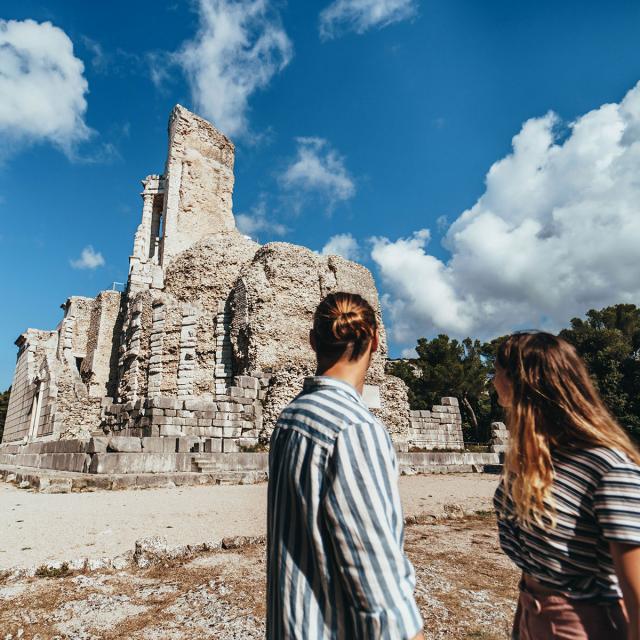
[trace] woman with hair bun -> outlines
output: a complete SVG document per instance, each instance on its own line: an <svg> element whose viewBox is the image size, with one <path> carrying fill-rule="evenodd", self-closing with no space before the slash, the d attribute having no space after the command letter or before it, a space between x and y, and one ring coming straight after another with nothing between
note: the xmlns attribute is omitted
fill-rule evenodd
<svg viewBox="0 0 640 640"><path fill-rule="evenodd" d="M270 441L267 544L268 560L267 639L332 640L422 639L422 621L413 596L415 581L413 569L403 551L403 521L397 485L398 470L393 446L385 428L368 410L361 399L366 373L379 341L375 312L360 295L339 292L325 297L315 312L309 341L317 356L317 375L306 379L301 394L283 410Z"/></svg>
<svg viewBox="0 0 640 640"><path fill-rule="evenodd" d="M640 632L640 454L623 429L608 412L591 381L583 361L569 343L549 333L516 333L501 344L497 354L494 383L500 403L506 410L510 440L504 463L504 473L494 498L502 549L523 572L513 636L522 640L541 639L639 640Z"/></svg>

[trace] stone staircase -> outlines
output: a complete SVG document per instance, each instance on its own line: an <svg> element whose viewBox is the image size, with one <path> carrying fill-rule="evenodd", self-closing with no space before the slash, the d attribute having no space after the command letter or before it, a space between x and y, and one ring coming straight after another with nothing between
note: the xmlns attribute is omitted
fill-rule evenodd
<svg viewBox="0 0 640 640"><path fill-rule="evenodd" d="M193 458L193 464L196 468L198 472L211 474L220 471L220 463L213 459L207 456L198 456Z"/></svg>
<svg viewBox="0 0 640 640"><path fill-rule="evenodd" d="M266 470L234 468L221 468L220 460L215 460L205 455L193 457L192 461L193 465L199 473L209 477L216 484L252 484L266 481L268 476Z"/></svg>

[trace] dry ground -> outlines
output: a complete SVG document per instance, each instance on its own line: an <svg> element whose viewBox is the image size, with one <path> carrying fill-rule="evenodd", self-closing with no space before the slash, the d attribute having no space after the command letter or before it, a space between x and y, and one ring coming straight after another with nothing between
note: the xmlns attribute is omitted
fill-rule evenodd
<svg viewBox="0 0 640 640"><path fill-rule="evenodd" d="M219 551L149 569L34 578L18 582L0 581L0 639L129 640L250 640L264 637L264 545L255 545L232 551ZM426 639L466 639L489 640L507 638L516 593L517 573L498 549L494 518L487 515L407 526L406 548L416 569L418 582L416 596L425 620Z"/></svg>
<svg viewBox="0 0 640 640"><path fill-rule="evenodd" d="M0 482L0 512L4 517L0 519L0 570L16 567L38 566L51 561L69 561L84 557L96 559L115 556L133 549L136 539L160 535L166 537L170 545L195 544L239 535L250 536L265 535L267 484L236 486L200 486L151 489L140 491L102 491L53 495L18 489L14 486ZM427 514L440 515L450 512L452 507L466 512L491 508L491 500L498 480L497 476L488 474L407 475L401 477L399 484L404 513L409 516Z"/></svg>

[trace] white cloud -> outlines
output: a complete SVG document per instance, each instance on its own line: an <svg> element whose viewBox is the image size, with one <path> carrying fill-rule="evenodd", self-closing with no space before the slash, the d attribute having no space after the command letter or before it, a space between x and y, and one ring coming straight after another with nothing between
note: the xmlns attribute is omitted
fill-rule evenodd
<svg viewBox="0 0 640 640"><path fill-rule="evenodd" d="M321 250L322 255L338 255L350 260L357 260L360 255L360 248L356 239L349 233L333 235Z"/></svg>
<svg viewBox="0 0 640 640"><path fill-rule="evenodd" d="M257 239L259 233L264 232L277 236L283 236L290 230L283 224L274 221L268 218L266 208L266 200L261 200L251 211L249 214L241 213L235 215L236 225L240 232L253 238Z"/></svg>
<svg viewBox="0 0 640 640"><path fill-rule="evenodd" d="M449 227L449 223L448 219L446 215L440 215L436 220L436 226L438 230L440 233L444 233L448 228Z"/></svg>
<svg viewBox="0 0 640 640"><path fill-rule="evenodd" d="M100 252L96 252L92 246L88 244L82 251L79 259L74 260L70 260L71 266L76 269L95 269L105 265L105 260Z"/></svg>
<svg viewBox="0 0 640 640"><path fill-rule="evenodd" d="M110 74L126 75L143 73L147 71L144 58L136 54L126 51L121 48L117 48L111 51L105 49L101 43L87 36L82 36L81 41L87 51L90 55L90 63L94 72L105 75ZM154 53L146 54L152 56L157 55ZM154 68L158 67L157 63Z"/></svg>
<svg viewBox="0 0 640 640"><path fill-rule="evenodd" d="M199 31L194 39L185 43L175 58L186 73L196 109L229 136L243 135L248 133L247 113L249 97L257 90L266 87L274 76L288 64L292 56L292 45L280 23L278 17L270 7L268 0L199 0ZM162 82L161 76L154 74L155 82Z"/></svg>
<svg viewBox="0 0 640 640"><path fill-rule="evenodd" d="M620 302L640 302L640 179L640 82L617 104L606 104L578 118L561 132L559 118L553 113L527 121L513 140L513 152L493 165L487 174L485 194L450 226L444 242L452 257L445 262L427 253L428 231L423 230L406 239L373 239L372 257L379 267L387 293L385 300L393 321L396 339L405 342L440 331L489 337L519 328L538 327L556 329L589 309Z"/></svg>
<svg viewBox="0 0 640 640"><path fill-rule="evenodd" d="M291 192L306 193L314 193L327 201L330 210L340 201L348 200L355 195L355 185L344 164L344 158L333 149L326 140L316 137L300 137L296 139L298 145L296 157L280 177L280 181L283 187Z"/></svg>
<svg viewBox="0 0 640 640"><path fill-rule="evenodd" d="M0 133L13 144L47 139L60 147L67 153L71 155L74 145L89 138L92 132L83 121L87 106L85 95L88 90L88 83L84 76L84 64L73 54L73 43L64 31L48 22L38 23L32 20L0 20Z"/></svg>
<svg viewBox="0 0 640 640"><path fill-rule="evenodd" d="M346 32L351 31L361 34L372 28L382 28L391 24L416 16L418 7L417 0L335 0L320 13L320 35L323 40L334 38Z"/></svg>

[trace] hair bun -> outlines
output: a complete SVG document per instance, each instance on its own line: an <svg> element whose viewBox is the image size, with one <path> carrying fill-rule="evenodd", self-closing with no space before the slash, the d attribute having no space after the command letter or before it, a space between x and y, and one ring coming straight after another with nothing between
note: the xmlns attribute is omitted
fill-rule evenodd
<svg viewBox="0 0 640 640"><path fill-rule="evenodd" d="M354 341L361 340L363 336L369 333L366 321L361 314L354 310L337 313L332 325L332 332L337 342L347 343Z"/></svg>
<svg viewBox="0 0 640 640"><path fill-rule="evenodd" d="M350 350L350 359L355 359L364 351L371 340L375 335L377 324L375 313L370 304L363 298L357 294L338 292L329 295L320 303L314 316L314 331L316 338L318 355L328 354L334 355Z"/></svg>

